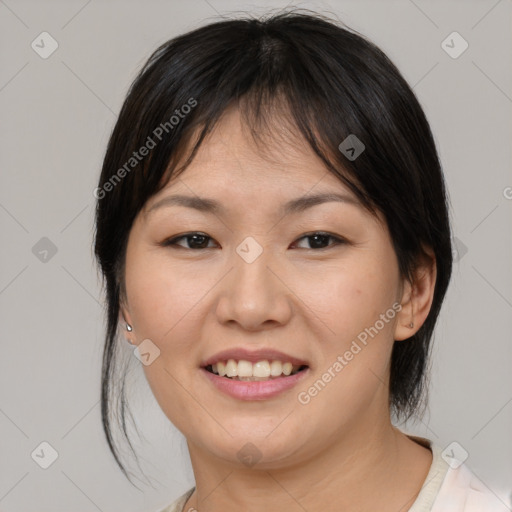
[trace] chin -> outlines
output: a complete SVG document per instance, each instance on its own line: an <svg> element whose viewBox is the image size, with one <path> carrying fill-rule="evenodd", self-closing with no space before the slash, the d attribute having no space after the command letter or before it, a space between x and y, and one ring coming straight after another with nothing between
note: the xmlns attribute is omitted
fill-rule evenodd
<svg viewBox="0 0 512 512"><path fill-rule="evenodd" d="M272 429L263 431L256 418L252 421L246 421L236 429L227 429L229 434L223 430L219 435L211 436L211 430L204 433L199 444L212 455L239 467L245 467L257 470L268 470L286 466L295 462L296 454L299 448L304 443L294 435L290 435L290 430L284 428L278 433L279 427L272 432Z"/></svg>

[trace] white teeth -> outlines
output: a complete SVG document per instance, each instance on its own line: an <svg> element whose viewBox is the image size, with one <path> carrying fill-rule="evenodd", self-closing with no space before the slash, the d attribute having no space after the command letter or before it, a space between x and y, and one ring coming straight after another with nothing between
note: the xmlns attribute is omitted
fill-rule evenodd
<svg viewBox="0 0 512 512"><path fill-rule="evenodd" d="M274 377L278 377L282 375L288 376L297 372L300 367L299 365L294 365L290 362L283 362L276 360L262 360L255 363L245 360L239 360L238 362L233 359L225 361L219 361L211 366L213 373L231 378L239 378L239 380L263 380Z"/></svg>
<svg viewBox="0 0 512 512"><path fill-rule="evenodd" d="M253 376L253 367L252 363L249 362L244 360L240 360L238 363L238 367L237 374L240 377L249 377Z"/></svg>
<svg viewBox="0 0 512 512"><path fill-rule="evenodd" d="M253 364L252 373L254 377L269 377L271 372L270 369L270 365L268 361L267 360L263 360Z"/></svg>
<svg viewBox="0 0 512 512"><path fill-rule="evenodd" d="M271 375L273 376L277 376L281 375L282 371L282 363L279 361L272 361L271 366L270 364Z"/></svg>
<svg viewBox="0 0 512 512"><path fill-rule="evenodd" d="M228 360L225 366L225 373L227 377L233 377L237 376L238 369L238 365L233 359L229 359L231 360Z"/></svg>
<svg viewBox="0 0 512 512"><path fill-rule="evenodd" d="M287 376L291 374L293 365L289 362L287 362L282 365L282 369L283 373Z"/></svg>
<svg viewBox="0 0 512 512"><path fill-rule="evenodd" d="M225 376L226 374L225 365L224 363L219 361L216 365L217 367L217 373L221 376ZM212 371L215 373L215 370ZM213 365L212 368L213 370Z"/></svg>

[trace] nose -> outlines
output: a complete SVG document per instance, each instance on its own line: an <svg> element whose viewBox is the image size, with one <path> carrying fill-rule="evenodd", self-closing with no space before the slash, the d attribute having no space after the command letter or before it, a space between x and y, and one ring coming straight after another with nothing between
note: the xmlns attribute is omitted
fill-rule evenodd
<svg viewBox="0 0 512 512"><path fill-rule="evenodd" d="M233 254L229 263L234 267L221 282L218 290L219 296L216 306L216 314L219 322L225 324L237 324L242 330L253 331L263 330L284 325L289 322L293 311L292 302L293 294L280 271L276 259L272 257L270 250L264 250L256 259L246 258L242 250Z"/></svg>

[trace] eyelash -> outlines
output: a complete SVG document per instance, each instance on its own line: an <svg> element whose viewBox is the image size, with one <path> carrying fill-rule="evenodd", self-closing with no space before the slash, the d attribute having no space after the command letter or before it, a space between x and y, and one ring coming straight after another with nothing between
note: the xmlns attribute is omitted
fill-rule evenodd
<svg viewBox="0 0 512 512"><path fill-rule="evenodd" d="M214 240L206 234L199 232L191 232L183 235L165 240L160 245L164 247L169 247L182 249L195 251L207 249L212 249L210 248L192 248L180 246L176 243L182 239L190 238L196 234L209 240ZM348 242L340 237L322 231L315 231L304 235L296 240L301 240L305 238L312 238L315 236L321 236L326 237L335 241L335 243L327 247L316 249L313 248L304 250L322 251L331 248L347 243Z"/></svg>

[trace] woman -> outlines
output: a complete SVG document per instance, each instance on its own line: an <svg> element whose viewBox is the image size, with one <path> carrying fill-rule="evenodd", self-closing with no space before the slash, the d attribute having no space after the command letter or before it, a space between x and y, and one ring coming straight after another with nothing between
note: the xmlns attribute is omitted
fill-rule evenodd
<svg viewBox="0 0 512 512"><path fill-rule="evenodd" d="M98 188L95 251L105 279L108 303L108 325L104 356L102 399L103 424L112 452L124 472L111 432L112 401L118 397L125 432L123 395L114 395L118 327L121 323L163 412L187 439L196 485L164 511L268 510L377 510L381 511L502 510L503 505L452 452L447 456L431 440L408 435L392 425L391 418L406 419L419 414L426 401L427 366L433 330L450 280L452 264L449 215L444 180L430 128L414 94L391 61L366 38L319 15L291 12L257 20L251 18L213 23L173 39L156 50L133 83L108 144Z"/></svg>

